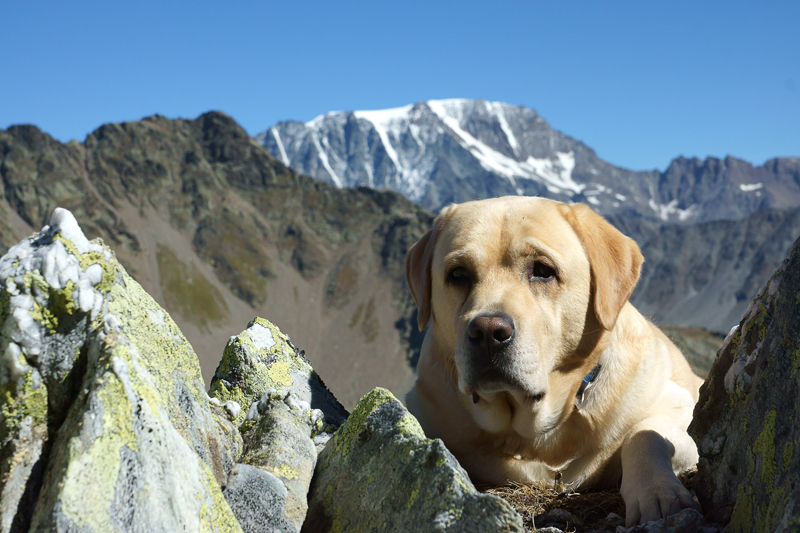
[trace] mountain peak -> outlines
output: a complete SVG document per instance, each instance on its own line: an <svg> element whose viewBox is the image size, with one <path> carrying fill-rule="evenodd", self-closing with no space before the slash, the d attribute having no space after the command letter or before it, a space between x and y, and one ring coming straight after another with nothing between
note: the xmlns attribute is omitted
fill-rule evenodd
<svg viewBox="0 0 800 533"><path fill-rule="evenodd" d="M366 186L381 189L391 189L434 211L450 203L504 195L535 195L568 202L587 202L602 214L635 213L641 217L681 223L722 218L738 218L763 208L800 204L800 181L789 176L770 178L759 175L766 167L750 168L733 158L700 160L679 158L663 174L656 171L635 172L601 161L590 147L550 127L533 109L492 101L456 98L423 101L390 109L326 113L304 124L285 121L256 136L257 141L289 167L340 187ZM783 182L779 200L766 184L773 178ZM756 189L740 188L742 184L764 183L764 191L748 194ZM676 179L675 170L684 177Z"/></svg>

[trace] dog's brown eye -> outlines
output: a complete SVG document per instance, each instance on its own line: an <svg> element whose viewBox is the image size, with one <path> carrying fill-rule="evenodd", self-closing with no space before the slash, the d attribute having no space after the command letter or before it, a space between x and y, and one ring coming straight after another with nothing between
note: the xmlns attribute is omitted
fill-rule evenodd
<svg viewBox="0 0 800 533"><path fill-rule="evenodd" d="M462 267L457 267L450 271L447 278L447 282L453 284L460 284L469 283L470 280L468 272Z"/></svg>
<svg viewBox="0 0 800 533"><path fill-rule="evenodd" d="M555 270L551 267L543 263L536 261L533 265L530 276L530 281L537 280L549 280L555 278Z"/></svg>

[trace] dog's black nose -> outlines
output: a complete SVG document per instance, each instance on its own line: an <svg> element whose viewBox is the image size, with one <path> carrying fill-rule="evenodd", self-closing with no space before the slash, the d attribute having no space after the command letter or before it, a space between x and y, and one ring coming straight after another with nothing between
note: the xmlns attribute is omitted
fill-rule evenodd
<svg viewBox="0 0 800 533"><path fill-rule="evenodd" d="M471 321L468 327L468 337L473 346L485 349L489 354L497 352L512 341L514 334L514 327L513 323L509 317L501 316L489 316L485 315L476 317Z"/></svg>

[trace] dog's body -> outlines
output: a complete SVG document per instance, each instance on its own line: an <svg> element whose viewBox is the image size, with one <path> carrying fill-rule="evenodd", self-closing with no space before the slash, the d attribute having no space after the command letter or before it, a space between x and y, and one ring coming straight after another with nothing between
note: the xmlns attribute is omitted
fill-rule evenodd
<svg viewBox="0 0 800 533"><path fill-rule="evenodd" d="M418 380L406 401L430 438L441 438L476 481L494 484L556 482L577 488L614 486L622 478L621 491L627 507L627 524L651 520L696 504L674 474L697 463L696 446L686 432L701 382L692 372L680 351L627 301L637 281L643 259L636 244L583 204L569 205L538 198L508 197L449 206L437 218L432 229L409 252L406 266L409 285L419 309L420 330L430 322L418 366Z"/></svg>

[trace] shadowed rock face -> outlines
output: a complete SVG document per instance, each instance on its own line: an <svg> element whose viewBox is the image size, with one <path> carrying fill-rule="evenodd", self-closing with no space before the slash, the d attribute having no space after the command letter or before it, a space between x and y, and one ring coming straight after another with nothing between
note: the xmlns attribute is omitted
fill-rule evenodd
<svg viewBox="0 0 800 533"><path fill-rule="evenodd" d="M797 417L800 412L800 258L800 240L794 244L789 256L759 293L737 327L730 333L718 355L704 386L689 430L697 442L700 453L696 490L706 512L724 523L730 522L730 531L787 531L800 529L800 455L798 448L800 433Z"/></svg>

